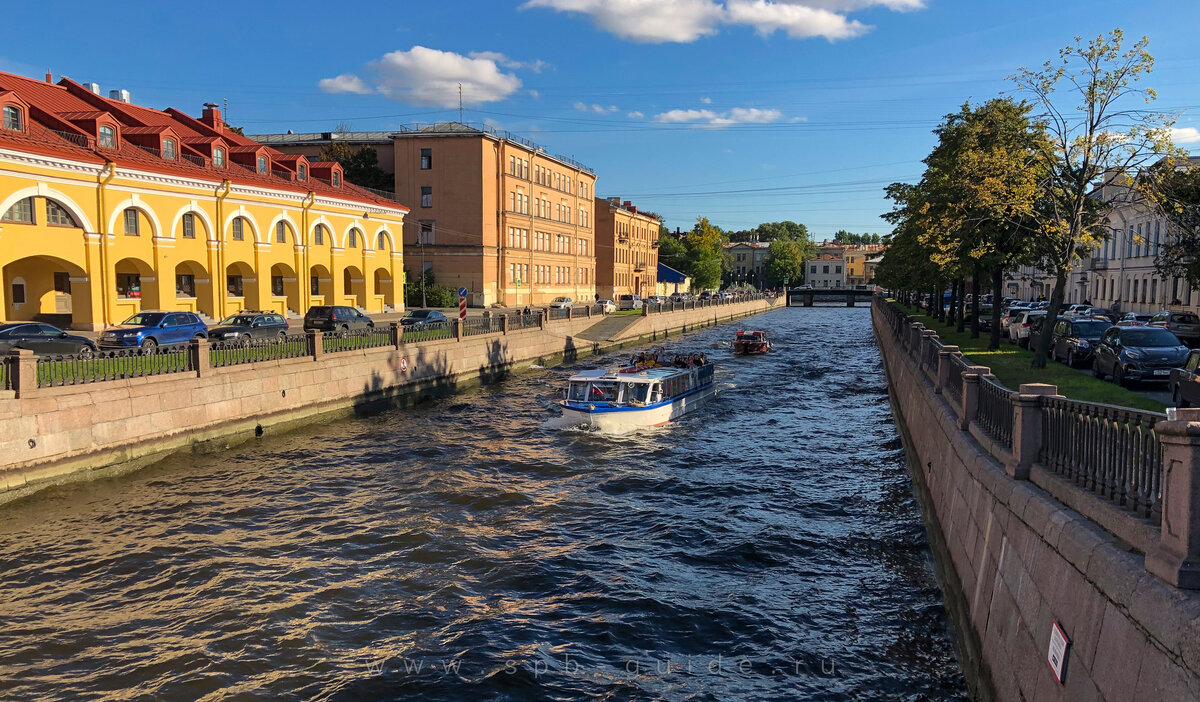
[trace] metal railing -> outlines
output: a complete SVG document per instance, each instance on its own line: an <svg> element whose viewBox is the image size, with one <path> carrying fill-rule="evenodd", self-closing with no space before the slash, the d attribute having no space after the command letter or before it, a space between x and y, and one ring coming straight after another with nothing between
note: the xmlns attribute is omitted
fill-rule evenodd
<svg viewBox="0 0 1200 702"><path fill-rule="evenodd" d="M92 138L85 135L50 129L45 130L59 137L79 146L87 148L92 148Z"/></svg>
<svg viewBox="0 0 1200 702"><path fill-rule="evenodd" d="M433 322L421 324L415 324L402 327L402 342L409 343L421 341L455 338L455 322L445 321L447 322Z"/></svg>
<svg viewBox="0 0 1200 702"><path fill-rule="evenodd" d="M991 374L980 376L977 422L984 431L1004 447L1011 449L1012 445L1013 417L1014 410L1011 398L1012 393L998 382Z"/></svg>
<svg viewBox="0 0 1200 702"><path fill-rule="evenodd" d="M555 320L568 319L571 315L571 308L558 308L552 307L547 310L548 319Z"/></svg>
<svg viewBox="0 0 1200 702"><path fill-rule="evenodd" d="M323 335L322 342L323 353L335 353L355 350L388 346L393 344L392 335L389 328L371 328L352 330L334 334Z"/></svg>
<svg viewBox="0 0 1200 702"><path fill-rule="evenodd" d="M968 366L961 356L951 356L948 386L949 395L954 401L954 406L956 413L961 413L961 404L963 389L962 373Z"/></svg>
<svg viewBox="0 0 1200 702"><path fill-rule="evenodd" d="M1043 440L1040 461L1049 469L1076 483L1080 487L1156 522L1161 521L1162 480L1162 448L1154 427L1166 415L1101 404L1083 402L1057 397L1042 398Z"/></svg>
<svg viewBox="0 0 1200 702"><path fill-rule="evenodd" d="M528 314L515 314L509 316L508 326L509 331L536 328L540 328L540 314L534 313Z"/></svg>
<svg viewBox="0 0 1200 702"><path fill-rule="evenodd" d="M308 355L309 351L307 337L303 335L290 335L267 339L222 341L210 343L209 354L211 367L225 367L259 362L303 357Z"/></svg>
<svg viewBox="0 0 1200 702"><path fill-rule="evenodd" d="M54 355L38 356L36 360L37 374L37 387L69 386L121 379L161 375L195 370L187 347L161 347L152 352L135 349L124 349L72 355Z"/></svg>
<svg viewBox="0 0 1200 702"><path fill-rule="evenodd" d="M497 316L468 317L462 320L463 329L462 336L470 336L494 333L499 333L502 329L502 324L501 319Z"/></svg>

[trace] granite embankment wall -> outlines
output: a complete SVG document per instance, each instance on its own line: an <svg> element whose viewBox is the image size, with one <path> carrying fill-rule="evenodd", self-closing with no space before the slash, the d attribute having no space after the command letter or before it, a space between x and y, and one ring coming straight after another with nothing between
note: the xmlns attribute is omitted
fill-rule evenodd
<svg viewBox="0 0 1200 702"><path fill-rule="evenodd" d="M928 347L928 334L889 319L881 299L872 308L876 335L886 368L893 410L905 441L915 484L938 559L951 616L956 620L963 666L979 700L1200 700L1200 598L1195 591L1180 590L1146 571L1147 559L1134 546L1064 504L1077 498L1078 507L1097 498L1070 485L1060 485L1062 501L1037 483L1052 480L1040 464L1022 472L992 456L1006 454L985 448L988 436L946 400L956 400L949 387L922 369L918 349ZM1071 640L1063 683L1057 681L1047 661L1052 623L1057 622ZM1014 393L1010 401L1034 408L1038 397ZM1013 446L1022 444L1014 433ZM942 352L944 368L949 352Z"/></svg>
<svg viewBox="0 0 1200 702"><path fill-rule="evenodd" d="M77 478L94 469L131 470L183 449L220 450L238 442L315 421L403 405L431 396L449 393L466 384L489 381L530 363L549 365L594 354L616 344L585 340L578 335L599 320L578 316L567 320L545 320L544 327L329 353L214 368L198 360L194 371L56 387L18 386L18 391L0 391L0 501L14 498L59 480ZM689 329L733 317L757 314L778 305L766 299L655 315L662 329Z"/></svg>

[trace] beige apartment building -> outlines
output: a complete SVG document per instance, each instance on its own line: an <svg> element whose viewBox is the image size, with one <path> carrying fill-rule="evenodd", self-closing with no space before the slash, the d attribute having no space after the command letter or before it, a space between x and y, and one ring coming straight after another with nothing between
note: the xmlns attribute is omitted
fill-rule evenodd
<svg viewBox="0 0 1200 702"><path fill-rule="evenodd" d="M596 245L593 197L596 177L592 170L570 159L549 154L538 145L510 133L451 122L387 133L393 148L385 158L381 132L337 134L337 140L378 149L380 166L394 172L396 200L412 208L404 226L407 284L416 284L422 271L431 271L439 284L452 288L466 287L471 306L546 304L561 295L577 301L594 299L596 291ZM253 138L287 153L316 149L335 138L331 133L296 135L258 135Z"/></svg>
<svg viewBox="0 0 1200 702"><path fill-rule="evenodd" d="M657 287L659 220L638 210L630 201L621 202L619 197L605 199L595 198L596 226L596 294L603 299L617 300L620 295L633 294L645 297L656 293Z"/></svg>

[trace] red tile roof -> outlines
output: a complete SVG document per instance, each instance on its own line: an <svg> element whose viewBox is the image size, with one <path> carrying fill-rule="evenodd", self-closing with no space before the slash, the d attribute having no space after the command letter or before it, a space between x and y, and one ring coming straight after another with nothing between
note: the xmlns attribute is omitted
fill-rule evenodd
<svg viewBox="0 0 1200 702"><path fill-rule="evenodd" d="M100 164L110 160L118 166L169 174L214 179L304 193L312 191L318 195L382 206L409 212L409 208L343 181L342 187L335 187L318 179L311 179L301 184L272 174L259 174L231 162L224 168L217 168L204 159L202 165L184 158L169 160L123 140L115 150L98 148L94 139L69 122L73 119L94 119L106 113L111 114L123 125L122 134L160 133L168 127L185 142L206 143L219 137L229 143L231 152L252 152L262 148L274 159L283 154L227 129L218 130L175 109L165 112L105 98L64 77L56 85L0 71L0 95L10 91L30 106L25 132L0 129L0 146L42 155Z"/></svg>

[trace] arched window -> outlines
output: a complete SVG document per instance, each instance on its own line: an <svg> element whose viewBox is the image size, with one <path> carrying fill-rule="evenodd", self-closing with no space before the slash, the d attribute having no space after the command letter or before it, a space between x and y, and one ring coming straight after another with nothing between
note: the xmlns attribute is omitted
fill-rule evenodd
<svg viewBox="0 0 1200 702"><path fill-rule="evenodd" d="M244 241L244 219L241 217L236 217L232 223L232 239L236 241Z"/></svg>
<svg viewBox="0 0 1200 702"><path fill-rule="evenodd" d="M287 226L285 222L279 221L276 225L276 243L287 243Z"/></svg>
<svg viewBox="0 0 1200 702"><path fill-rule="evenodd" d="M173 160L176 158L176 144L174 140L170 139L164 139L162 153L163 158Z"/></svg>
<svg viewBox="0 0 1200 702"><path fill-rule="evenodd" d="M213 165L217 167L225 167L225 150L219 147L214 149L213 161Z"/></svg>
<svg viewBox="0 0 1200 702"><path fill-rule="evenodd" d="M385 233L381 232L378 235L377 250L385 250L388 248L387 243L387 239Z"/></svg>
<svg viewBox="0 0 1200 702"><path fill-rule="evenodd" d="M110 126L100 126L98 131L99 135L99 145L104 148L116 148L116 133L114 128Z"/></svg>
<svg viewBox="0 0 1200 702"><path fill-rule="evenodd" d="M78 225L68 211L55 200L47 199L47 222L52 225L72 227L77 227Z"/></svg>
<svg viewBox="0 0 1200 702"><path fill-rule="evenodd" d="M257 172L260 174L267 174L268 160L266 156L259 156L257 159Z"/></svg>
<svg viewBox="0 0 1200 702"><path fill-rule="evenodd" d="M313 240L315 245L324 245L324 225L320 224L316 224L313 232L314 236Z"/></svg>
<svg viewBox="0 0 1200 702"><path fill-rule="evenodd" d="M34 199L31 197L20 200L15 203L0 217L0 221L28 224L35 224L34 211Z"/></svg>
<svg viewBox="0 0 1200 702"><path fill-rule="evenodd" d="M298 179L301 181L307 181L307 166L302 163L298 165Z"/></svg>
<svg viewBox="0 0 1200 702"><path fill-rule="evenodd" d="M23 114L21 109L12 105L3 107L3 126L5 130L23 131Z"/></svg>
<svg viewBox="0 0 1200 702"><path fill-rule="evenodd" d="M351 229L348 236L348 248L356 248L357 246L358 230L354 229Z"/></svg>

